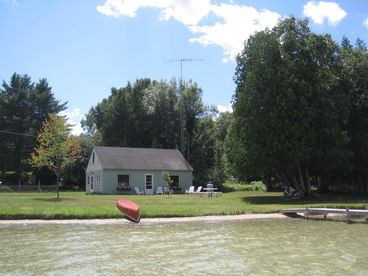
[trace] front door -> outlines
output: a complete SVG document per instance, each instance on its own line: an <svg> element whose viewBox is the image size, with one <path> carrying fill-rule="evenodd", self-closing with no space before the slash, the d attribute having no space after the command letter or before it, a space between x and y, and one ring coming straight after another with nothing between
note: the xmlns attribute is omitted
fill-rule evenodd
<svg viewBox="0 0 368 276"><path fill-rule="evenodd" d="M153 175L149 174L146 174L145 177L145 194L149 194L152 195L153 193L153 185L154 187L153 179Z"/></svg>

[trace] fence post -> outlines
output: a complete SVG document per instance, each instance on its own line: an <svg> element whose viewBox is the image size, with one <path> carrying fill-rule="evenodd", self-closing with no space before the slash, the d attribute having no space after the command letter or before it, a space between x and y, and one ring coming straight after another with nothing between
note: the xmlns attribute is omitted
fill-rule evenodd
<svg viewBox="0 0 368 276"><path fill-rule="evenodd" d="M38 182L38 192L41 192L40 181L39 179Z"/></svg>
<svg viewBox="0 0 368 276"><path fill-rule="evenodd" d="M18 183L18 192L22 191L21 190L21 182L19 178Z"/></svg>

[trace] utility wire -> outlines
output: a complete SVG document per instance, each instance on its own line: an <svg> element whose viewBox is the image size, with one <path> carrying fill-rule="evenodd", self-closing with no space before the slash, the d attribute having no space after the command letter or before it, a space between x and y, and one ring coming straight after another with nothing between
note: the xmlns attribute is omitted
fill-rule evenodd
<svg viewBox="0 0 368 276"><path fill-rule="evenodd" d="M12 135L25 136L32 137L36 138L36 136L30 134L22 133L11 132L9 131L0 130L0 133L10 134Z"/></svg>

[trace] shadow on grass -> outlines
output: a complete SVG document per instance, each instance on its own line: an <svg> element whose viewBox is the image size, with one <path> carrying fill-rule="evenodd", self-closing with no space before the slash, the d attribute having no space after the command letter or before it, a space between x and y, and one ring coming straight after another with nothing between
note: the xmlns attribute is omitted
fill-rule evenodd
<svg viewBox="0 0 368 276"><path fill-rule="evenodd" d="M310 196L305 198L301 200L297 199L286 198L286 197L281 195L279 196L273 196L247 196L242 198L243 201L252 204L275 204L296 205L319 204L319 203L324 204L322 203L331 204L349 204L356 203L367 204L367 200L361 200L366 197L347 195L349 196L334 195L324 196L326 195L320 196Z"/></svg>
<svg viewBox="0 0 368 276"><path fill-rule="evenodd" d="M253 204L278 204L297 205L304 204L312 201L301 200L297 200L286 198L283 196L245 196L247 197L243 197L242 200L248 203Z"/></svg>
<svg viewBox="0 0 368 276"><path fill-rule="evenodd" d="M59 198L39 198L31 199L35 201L50 202L54 202L69 201L74 200L76 199L68 198L61 197Z"/></svg>

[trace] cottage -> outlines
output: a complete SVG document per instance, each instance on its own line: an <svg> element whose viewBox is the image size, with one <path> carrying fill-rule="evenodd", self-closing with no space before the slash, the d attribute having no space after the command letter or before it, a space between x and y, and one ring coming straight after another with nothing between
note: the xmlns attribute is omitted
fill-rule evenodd
<svg viewBox="0 0 368 276"><path fill-rule="evenodd" d="M184 193L192 184L193 178L192 173L193 169L178 150L174 149L131 148L121 147L105 147L95 146L92 151L86 171L86 193L91 193L95 192L107 194L115 194L119 193L128 194L135 194L135 187L137 187L146 194L155 194L157 187L163 187L167 186L162 176L162 171L167 171L173 181L174 185L173 189L175 193Z"/></svg>

